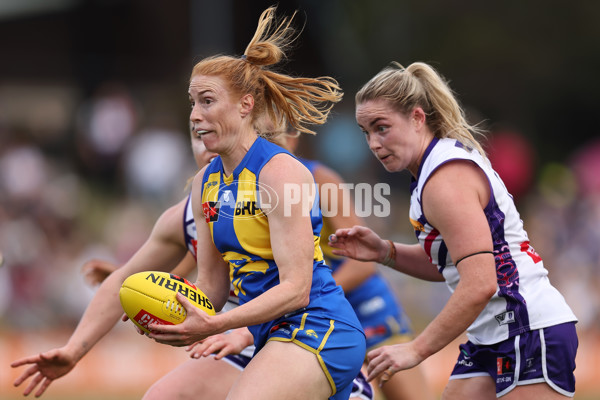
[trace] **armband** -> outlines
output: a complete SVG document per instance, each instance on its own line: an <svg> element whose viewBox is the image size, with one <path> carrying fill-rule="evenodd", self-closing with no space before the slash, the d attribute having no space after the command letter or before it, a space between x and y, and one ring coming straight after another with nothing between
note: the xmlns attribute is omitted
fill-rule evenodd
<svg viewBox="0 0 600 400"><path fill-rule="evenodd" d="M467 258L475 255L484 254L493 254L493 252L491 251L479 251L465 256L456 261L455 266L457 266L459 262L460 262Z"/></svg>

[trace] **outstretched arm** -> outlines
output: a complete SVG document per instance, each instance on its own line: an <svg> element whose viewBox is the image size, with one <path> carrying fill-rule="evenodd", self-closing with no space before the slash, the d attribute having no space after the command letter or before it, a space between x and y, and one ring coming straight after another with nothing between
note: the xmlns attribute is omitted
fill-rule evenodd
<svg viewBox="0 0 600 400"><path fill-rule="evenodd" d="M26 396L38 387L35 396L41 396L52 382L68 373L77 363L103 336L107 334L119 320L123 313L119 300L118 294L123 281L131 274L147 270L171 271L183 257L187 251L183 241L182 221L185 204L185 200L163 213L156 223L150 236L144 244L124 266L117 269L106 278L99 288L83 315L79 323L67 343L62 347L53 349L43 353L23 358L15 361L11 364L13 368L30 365L15 381L13 385L18 386L32 376L32 379L24 392Z"/></svg>
<svg viewBox="0 0 600 400"><path fill-rule="evenodd" d="M423 280L432 281L443 281L443 277L429 259L427 255L419 244L408 244L394 243L388 240L384 240L369 228L362 226L355 226L351 228L338 229L329 239L329 245L335 248L334 253L340 255L363 261L374 261L388 266L398 271ZM393 243L395 250L390 247Z"/></svg>
<svg viewBox="0 0 600 400"><path fill-rule="evenodd" d="M424 211L428 219L441 233L455 263L460 258L473 253L479 254L464 259L456 266L461 279L443 309L425 329L411 342L393 346L385 346L368 353L369 364L368 369L370 380L387 370L389 375L395 372L415 366L431 355L437 352L465 331L481 312L497 290L497 282L494 256L488 253L493 249L490 227L483 211L490 197L488 182L480 169L470 163L460 162L451 162L440 168L430 179L423 192Z"/></svg>

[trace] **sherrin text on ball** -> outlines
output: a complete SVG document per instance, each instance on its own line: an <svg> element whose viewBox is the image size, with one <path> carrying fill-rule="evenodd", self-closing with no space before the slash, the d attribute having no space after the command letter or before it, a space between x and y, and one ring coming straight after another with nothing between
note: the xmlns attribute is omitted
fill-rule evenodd
<svg viewBox="0 0 600 400"><path fill-rule="evenodd" d="M176 293L180 293L188 299L193 304L210 315L215 315L215 309L206 295L193 284L186 279L170 273L155 271L147 271L134 274L128 277L123 283L119 293L120 301L124 311L131 321L145 332L149 334L148 325L153 323L160 324L178 324L184 321L186 317L186 310L176 299Z"/></svg>

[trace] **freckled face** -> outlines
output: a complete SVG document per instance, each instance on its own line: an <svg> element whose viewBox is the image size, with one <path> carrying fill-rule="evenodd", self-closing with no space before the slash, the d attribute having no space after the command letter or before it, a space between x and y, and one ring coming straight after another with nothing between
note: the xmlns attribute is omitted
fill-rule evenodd
<svg viewBox="0 0 600 400"><path fill-rule="evenodd" d="M355 115L359 126L364 133L370 149L387 171L394 172L408 169L415 176L417 175L424 139L423 135L417 132L415 125L411 120L398 111L394 109L388 101L381 99L367 101L356 106Z"/></svg>
<svg viewBox="0 0 600 400"><path fill-rule="evenodd" d="M239 99L233 96L228 86L220 76L211 76L199 75L192 78L189 88L189 95L191 106L190 122L194 133L202 139L206 148L211 152L221 153L232 145L230 138L241 130L242 120L239 111Z"/></svg>

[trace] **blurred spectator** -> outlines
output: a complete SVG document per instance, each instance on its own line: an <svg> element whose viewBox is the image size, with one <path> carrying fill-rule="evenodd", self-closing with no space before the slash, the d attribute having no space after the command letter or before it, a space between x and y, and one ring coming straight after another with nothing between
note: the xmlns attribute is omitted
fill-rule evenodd
<svg viewBox="0 0 600 400"><path fill-rule="evenodd" d="M123 167L124 177L128 193L134 197L140 197L166 204L170 204L175 194L183 196L183 190L186 180L195 173L196 169L192 158L192 154L189 148L188 137L169 130L149 129L139 133L131 139L124 152Z"/></svg>
<svg viewBox="0 0 600 400"><path fill-rule="evenodd" d="M78 151L80 160L90 172L112 179L116 170L117 163L128 139L136 132L138 120L139 107L126 86L115 82L107 82L100 86L92 98L81 104L77 116L78 140Z"/></svg>
<svg viewBox="0 0 600 400"><path fill-rule="evenodd" d="M516 200L520 200L530 189L533 183L536 154L533 147L525 137L519 133L508 131L501 131L492 134L487 142L486 151L492 165L504 182L509 192Z"/></svg>

